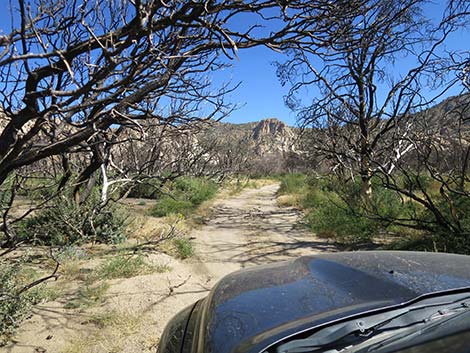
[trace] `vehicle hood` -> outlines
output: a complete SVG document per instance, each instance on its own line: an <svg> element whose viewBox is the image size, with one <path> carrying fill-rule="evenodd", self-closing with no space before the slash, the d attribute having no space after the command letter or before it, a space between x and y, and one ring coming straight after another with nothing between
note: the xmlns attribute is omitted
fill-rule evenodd
<svg viewBox="0 0 470 353"><path fill-rule="evenodd" d="M375 251L364 252L334 253L303 257L292 261L257 267L236 272L225 277L215 286L198 311L197 348L191 352L218 353L258 353L271 344L287 336L336 320L357 314L389 307L396 307L428 294L470 287L470 256L433 253Z"/></svg>

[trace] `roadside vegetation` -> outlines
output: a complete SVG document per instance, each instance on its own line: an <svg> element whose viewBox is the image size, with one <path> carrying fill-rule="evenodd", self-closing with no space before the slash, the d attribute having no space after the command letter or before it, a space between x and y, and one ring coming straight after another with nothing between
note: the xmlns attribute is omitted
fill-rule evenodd
<svg viewBox="0 0 470 353"><path fill-rule="evenodd" d="M187 177L183 177L167 183L160 191L160 195L151 211L151 215L158 217L162 217L171 214L182 214L187 217L192 212L200 205L204 202L209 200L215 196L218 190L218 186L216 182L203 178Z"/></svg>
<svg viewBox="0 0 470 353"><path fill-rule="evenodd" d="M90 243L119 244L127 239L128 214L123 207L114 203L102 204L95 192L85 202L77 204L73 199L71 194L66 192L58 197L46 207L19 222L15 227L18 238L25 242L32 243L36 245L48 245L65 247L79 244Z"/></svg>
<svg viewBox="0 0 470 353"><path fill-rule="evenodd" d="M62 295L61 289L43 284L36 286L28 291L28 286L41 278L45 273L30 263L32 261L25 256L14 262L0 259L0 345L7 343L20 325L23 320L30 316L33 305L44 302L55 300Z"/></svg>
<svg viewBox="0 0 470 353"><path fill-rule="evenodd" d="M184 259L192 257L194 254L194 249L192 244L191 241L185 238L181 238L179 239L175 239L174 238L173 243L175 247L179 258Z"/></svg>
<svg viewBox="0 0 470 353"><path fill-rule="evenodd" d="M76 203L71 192L67 191L56 197L44 207L21 219L13 225L15 232L24 243L23 247L11 255L0 258L0 344L7 343L25 318L31 315L31 309L35 304L58 300L62 301L64 309L83 311L94 310L106 302L112 280L130 278L154 273L161 274L172 271L168 264L155 264L148 261L146 254L157 252L168 253L176 258L187 259L194 255L195 250L189 236L193 227L197 225L198 207L215 197L221 184L207 178L181 177L167 182L155 190L156 184L151 184L134 191L133 197L143 198L137 206L124 202L101 202L98 184L83 203ZM51 190L39 181L35 181L34 186L38 191L27 200L46 201ZM94 320L89 321L98 325L109 320L113 322L119 315L103 312ZM147 217L159 217L157 222L148 232L138 227L146 224ZM52 270L52 278L57 281L47 281L47 277ZM34 288L27 289L33 282ZM144 207L139 211L136 206ZM208 211L202 209L201 214Z"/></svg>
<svg viewBox="0 0 470 353"><path fill-rule="evenodd" d="M461 232L449 233L426 207L415 201L383 186L380 179L372 179L372 193L370 199L365 200L361 196L361 183L344 183L333 177L308 176L304 174L288 174L280 177L281 185L278 195L278 205L283 206L294 206L304 211L303 223L319 236L329 238L350 247L371 246L379 246L385 249L399 249L429 251L440 251L470 254L470 219L469 214L470 204L467 198L456 197L450 202L442 196L438 183L429 178L421 176L418 182L421 186L426 186L426 193L446 219L447 225L458 220ZM411 188L417 187L408 183L408 179L402 178L402 187Z"/></svg>

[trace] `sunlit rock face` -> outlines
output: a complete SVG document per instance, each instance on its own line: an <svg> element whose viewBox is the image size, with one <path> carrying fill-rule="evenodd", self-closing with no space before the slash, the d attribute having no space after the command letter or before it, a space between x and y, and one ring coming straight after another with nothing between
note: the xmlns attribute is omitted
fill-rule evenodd
<svg viewBox="0 0 470 353"><path fill-rule="evenodd" d="M295 151L294 141L295 143L295 134L290 127L283 122L275 118L269 118L259 122L253 129L251 135L255 145L255 150L257 154L274 153L279 152L286 153Z"/></svg>
<svg viewBox="0 0 470 353"><path fill-rule="evenodd" d="M279 120L275 118L269 118L259 122L253 130L253 139L257 139L267 135L273 136L273 137L281 135L288 133L288 128L286 124Z"/></svg>

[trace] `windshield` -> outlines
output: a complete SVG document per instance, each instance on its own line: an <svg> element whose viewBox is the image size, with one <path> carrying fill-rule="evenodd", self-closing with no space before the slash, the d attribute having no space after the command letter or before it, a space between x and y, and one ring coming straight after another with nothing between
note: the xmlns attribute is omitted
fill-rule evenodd
<svg viewBox="0 0 470 353"><path fill-rule="evenodd" d="M342 352L346 353L373 352L395 352L408 347L420 344L444 337L451 336L457 333L470 331L470 293L436 297L420 301L406 307L363 317L325 327L314 332L304 333L282 342L262 353L309 353L326 352L331 353Z"/></svg>

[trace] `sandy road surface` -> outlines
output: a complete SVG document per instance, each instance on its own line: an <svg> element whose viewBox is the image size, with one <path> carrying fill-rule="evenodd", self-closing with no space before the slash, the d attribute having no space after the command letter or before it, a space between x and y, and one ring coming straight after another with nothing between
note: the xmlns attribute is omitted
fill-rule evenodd
<svg viewBox="0 0 470 353"><path fill-rule="evenodd" d="M281 208L276 205L276 192L279 187L279 184L271 184L260 188L247 190L237 196L227 200L220 200L213 205L213 212L209 223L195 234L196 258L193 264L195 273L205 277L210 281L217 280L224 275L244 267L291 259L303 255L334 250L333 246L320 239L316 238L299 224L300 213L292 208Z"/></svg>
<svg viewBox="0 0 470 353"><path fill-rule="evenodd" d="M152 263L167 265L172 269L166 273L156 273L125 279L111 280L103 305L85 310L72 310L63 308L67 298L39 305L31 319L27 320L19 331L14 344L0 348L0 352L22 353L53 352L71 353L86 352L95 353L114 352L154 352L163 328L171 317L186 306L205 296L215 282L228 273L249 266L294 258L300 255L334 250L333 246L312 236L298 224L300 213L292 208L279 208L276 204L276 194L279 184L272 184L256 189L249 189L234 197L215 201L206 225L192 234L196 255L189 260L180 261L163 254L149 254L148 258ZM117 313L120 320L109 321L109 327L98 327L96 318L110 312Z"/></svg>

